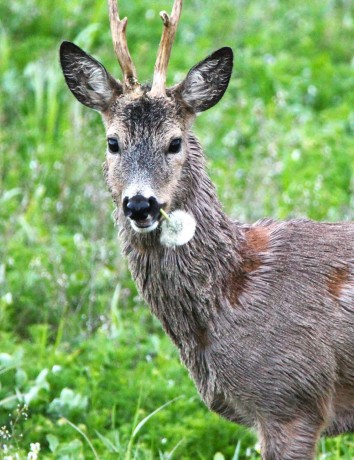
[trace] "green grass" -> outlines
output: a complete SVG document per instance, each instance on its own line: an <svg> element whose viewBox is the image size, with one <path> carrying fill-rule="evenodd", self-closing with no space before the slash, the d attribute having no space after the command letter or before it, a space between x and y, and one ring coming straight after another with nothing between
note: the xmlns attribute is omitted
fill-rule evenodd
<svg viewBox="0 0 354 460"><path fill-rule="evenodd" d="M101 60L113 74L120 76L112 48L105 1L91 0L52 2L45 0L1 2L0 8L0 427L6 426L12 437L5 439L0 430L0 443L24 460L32 442L41 442L40 458L64 460L73 459L258 459L256 437L246 429L232 425L206 410L171 344L138 295L120 252L111 215L113 208L100 172L104 156L104 132L98 115L80 106L66 88L58 63L58 48L62 39L70 39ZM235 53L235 69L228 92L218 106L198 118L195 129L207 153L210 172L227 212L241 220L254 220L268 215L280 218L305 215L322 221L354 218L353 185L354 85L353 72L354 6L349 0L279 1L193 0L186 2L169 69L170 84L182 78L192 65L220 46L231 45ZM171 1L120 1L121 14L129 16L128 41L141 81L150 80L161 29L158 11L170 8ZM321 441L318 458L332 460L354 458L354 437L344 436ZM28 417L24 416L23 402L28 402Z"/></svg>

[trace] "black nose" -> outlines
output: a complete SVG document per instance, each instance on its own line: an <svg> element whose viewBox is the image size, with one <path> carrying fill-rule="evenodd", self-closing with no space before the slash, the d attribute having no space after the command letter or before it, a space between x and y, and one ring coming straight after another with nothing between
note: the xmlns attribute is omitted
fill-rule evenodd
<svg viewBox="0 0 354 460"><path fill-rule="evenodd" d="M123 201L123 207L124 215L129 218L136 221L142 221L148 218L149 213L153 219L158 211L158 206L156 198L153 197L147 198L141 195L136 195L131 198L125 197Z"/></svg>

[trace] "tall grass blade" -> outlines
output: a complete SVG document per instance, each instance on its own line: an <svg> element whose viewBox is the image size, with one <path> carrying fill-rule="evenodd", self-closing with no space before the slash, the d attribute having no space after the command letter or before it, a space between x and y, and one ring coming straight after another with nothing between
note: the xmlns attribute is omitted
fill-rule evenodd
<svg viewBox="0 0 354 460"><path fill-rule="evenodd" d="M158 408L148 415L141 421L138 424L134 430L132 434L133 439L136 435L145 424L155 415L169 405L178 400L183 398L185 396L181 395L167 402Z"/></svg>
<svg viewBox="0 0 354 460"><path fill-rule="evenodd" d="M119 304L121 289L121 285L117 283L111 302L111 306L110 310L111 316L111 321L110 334L112 338L115 338L119 336L122 330L122 321L119 309Z"/></svg>
<svg viewBox="0 0 354 460"><path fill-rule="evenodd" d="M64 418L65 421L74 429L80 434L81 434L88 444L93 453L94 456L96 460L100 460L100 459L92 443L88 437L80 428L70 421L68 419Z"/></svg>
<svg viewBox="0 0 354 460"><path fill-rule="evenodd" d="M130 437L125 455L124 460L130 460L131 458L131 453L134 439L134 435L132 434ZM138 418L142 395L142 386L141 384L139 395L137 407L136 412L134 418L133 427L136 426Z"/></svg>
<svg viewBox="0 0 354 460"><path fill-rule="evenodd" d="M241 441L240 439L237 443L234 455L233 456L232 460L239 460L240 458L241 445Z"/></svg>
<svg viewBox="0 0 354 460"><path fill-rule="evenodd" d="M96 430L95 431L96 433L99 438L109 451L116 453L120 453L120 449L112 443L112 441L105 436L104 436Z"/></svg>
<svg viewBox="0 0 354 460"><path fill-rule="evenodd" d="M185 440L183 437L173 448L170 452L164 452L166 453L159 452L160 458L160 460L172 460L173 456L175 452L178 448Z"/></svg>

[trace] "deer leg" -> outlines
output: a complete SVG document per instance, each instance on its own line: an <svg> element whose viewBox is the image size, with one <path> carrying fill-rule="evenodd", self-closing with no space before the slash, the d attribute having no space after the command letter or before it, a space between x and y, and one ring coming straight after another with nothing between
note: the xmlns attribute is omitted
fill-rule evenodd
<svg viewBox="0 0 354 460"><path fill-rule="evenodd" d="M260 429L262 460L314 460L315 456L316 445L323 429L324 424L322 418L315 420L313 414L307 417L302 416L286 422L276 422L273 420L262 420L260 423Z"/></svg>

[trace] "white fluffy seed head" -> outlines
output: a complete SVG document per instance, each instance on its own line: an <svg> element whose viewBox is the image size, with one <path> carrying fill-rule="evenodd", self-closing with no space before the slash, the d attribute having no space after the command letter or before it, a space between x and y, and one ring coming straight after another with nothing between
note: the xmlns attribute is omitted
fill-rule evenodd
<svg viewBox="0 0 354 460"><path fill-rule="evenodd" d="M161 225L161 233L160 240L161 244L167 247L174 247L183 245L189 242L193 237L195 232L196 226L196 222L194 217L190 214L182 210L175 210L169 214L169 220L164 220Z"/></svg>

